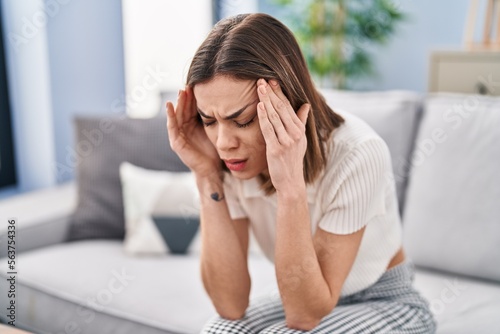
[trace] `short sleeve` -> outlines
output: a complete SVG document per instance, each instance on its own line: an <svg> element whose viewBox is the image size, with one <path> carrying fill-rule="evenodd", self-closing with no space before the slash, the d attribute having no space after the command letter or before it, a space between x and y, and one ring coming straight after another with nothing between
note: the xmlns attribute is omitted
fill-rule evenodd
<svg viewBox="0 0 500 334"><path fill-rule="evenodd" d="M392 171L390 154L386 144L381 138L372 138L362 142L347 153L337 167L323 179L322 185L323 193L322 206L324 214L320 217L319 227L328 232L339 234L351 234L361 229L375 217L385 213L385 206L386 188L393 179L389 177Z"/></svg>
<svg viewBox="0 0 500 334"><path fill-rule="evenodd" d="M225 199L227 204L230 216L232 220L244 218L248 217L240 202L238 188L238 181L234 179L234 177L227 173L224 178L223 185Z"/></svg>

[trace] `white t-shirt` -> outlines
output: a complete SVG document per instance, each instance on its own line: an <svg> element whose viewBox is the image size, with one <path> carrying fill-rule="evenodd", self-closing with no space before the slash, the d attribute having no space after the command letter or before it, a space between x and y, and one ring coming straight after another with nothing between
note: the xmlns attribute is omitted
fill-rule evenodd
<svg viewBox="0 0 500 334"><path fill-rule="evenodd" d="M345 123L333 131L329 144L333 145L325 169L313 184L306 185L312 236L318 227L326 231L337 234L350 234L366 226L359 250L351 270L341 290L341 296L352 294L367 288L378 280L385 271L390 261L402 244L402 233L395 185L392 170L390 153L384 140L361 119L345 111L335 110L345 119ZM224 182L224 189L230 215L232 219L248 217L250 222L251 230L257 242L267 258L274 263L277 204L276 194L268 196L259 187L258 177L247 180L240 180L227 173Z"/></svg>

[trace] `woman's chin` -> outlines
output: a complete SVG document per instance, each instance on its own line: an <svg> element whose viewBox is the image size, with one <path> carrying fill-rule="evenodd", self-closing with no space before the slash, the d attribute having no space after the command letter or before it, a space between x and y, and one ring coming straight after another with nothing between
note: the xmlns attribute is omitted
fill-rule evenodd
<svg viewBox="0 0 500 334"><path fill-rule="evenodd" d="M251 164L245 164L247 165L239 166L234 166L236 168L231 168L232 166L225 166L227 171L234 177L241 180L246 180L254 178L260 175L269 175L268 172L267 166L264 168L256 168Z"/></svg>
<svg viewBox="0 0 500 334"><path fill-rule="evenodd" d="M253 168L246 168L244 169L239 171L228 169L231 174L231 175L238 179L242 180L246 180L251 179L263 173L263 171L261 170L257 170Z"/></svg>
<svg viewBox="0 0 500 334"><path fill-rule="evenodd" d="M253 178L259 174L260 173L252 173L249 171L236 171L230 170L231 175L238 179L243 180L247 180Z"/></svg>

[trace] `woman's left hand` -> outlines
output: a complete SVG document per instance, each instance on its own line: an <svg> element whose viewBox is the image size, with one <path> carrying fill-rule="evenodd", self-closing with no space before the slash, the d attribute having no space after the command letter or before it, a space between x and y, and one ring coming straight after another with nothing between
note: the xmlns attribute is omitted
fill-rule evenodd
<svg viewBox="0 0 500 334"><path fill-rule="evenodd" d="M296 186L305 187L303 172L303 160L307 146L307 140L305 130L305 126L310 108L310 104L303 104L296 114L288 100L281 90L278 82L274 80L270 80L269 84L263 79L257 81L257 89L260 101L257 108L260 126L262 132L266 143L266 154L269 174L273 184L278 193L296 190Z"/></svg>

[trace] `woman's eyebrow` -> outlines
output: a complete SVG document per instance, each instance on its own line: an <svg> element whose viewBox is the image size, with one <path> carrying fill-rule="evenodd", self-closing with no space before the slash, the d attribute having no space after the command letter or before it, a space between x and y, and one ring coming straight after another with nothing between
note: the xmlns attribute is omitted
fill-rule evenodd
<svg viewBox="0 0 500 334"><path fill-rule="evenodd" d="M230 120L236 118L242 114L248 107L258 101L258 99L254 101L250 103L249 103L237 111L229 115L230 116L223 117L224 120ZM210 119L215 119L215 117L209 116L204 113L197 107L197 110L200 115L205 118Z"/></svg>

